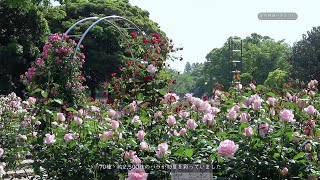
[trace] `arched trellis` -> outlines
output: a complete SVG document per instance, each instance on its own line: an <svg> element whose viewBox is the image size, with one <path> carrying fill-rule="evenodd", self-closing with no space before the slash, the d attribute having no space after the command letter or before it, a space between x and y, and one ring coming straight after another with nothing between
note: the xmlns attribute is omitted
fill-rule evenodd
<svg viewBox="0 0 320 180"><path fill-rule="evenodd" d="M64 33L70 37L80 37L80 39L77 44L75 51L75 55L77 53L84 39L89 32L94 26L103 21L106 22L112 26L119 32L122 39L126 44L128 49L130 52L131 56L133 59L135 58L132 49L128 40L126 37L125 32L126 30L131 29L137 31L140 35L145 36L145 33L135 24L131 21L123 17L119 16L111 15L113 16L99 17L89 17L78 21L71 26L71 27ZM68 35L76 26L87 21L93 21L93 22L86 30L83 34L79 35ZM131 24L131 27L121 27L115 22L118 22L121 21ZM73 62L74 60L74 56L73 56Z"/></svg>

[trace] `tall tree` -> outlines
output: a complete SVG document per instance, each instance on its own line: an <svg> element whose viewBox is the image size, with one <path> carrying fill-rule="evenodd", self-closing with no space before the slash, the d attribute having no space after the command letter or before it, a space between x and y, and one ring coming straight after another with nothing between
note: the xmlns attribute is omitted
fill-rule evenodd
<svg viewBox="0 0 320 180"><path fill-rule="evenodd" d="M0 93L8 93L15 90L20 96L23 88L22 84L20 81L20 75L26 71L31 61L35 60L40 51L39 48L42 47L48 35L48 26L42 12L42 8L39 6L30 2L26 4L23 3L19 4L18 1L3 1L0 5L0 81Z"/></svg>
<svg viewBox="0 0 320 180"><path fill-rule="evenodd" d="M290 59L290 63L291 63L293 68L292 69L291 73L293 78L299 79L305 82L307 82L311 80L311 79L315 79L320 80L320 26L316 27L313 27L309 32L308 30L307 34L303 34L302 39L294 44L292 48L292 55Z"/></svg>
<svg viewBox="0 0 320 180"><path fill-rule="evenodd" d="M267 78L269 72L273 71L278 68L282 70L290 71L290 66L287 60L289 55L289 46L282 41L275 41L267 36L262 36L258 34L254 33L247 37L243 40L242 53L242 73L248 73L249 77L251 74L258 84L262 84ZM227 88L232 80L231 71L235 69L231 61L231 50L229 46L229 38L223 47L213 49L206 57L207 61L204 67L203 72L206 76L215 78L217 82L223 84Z"/></svg>

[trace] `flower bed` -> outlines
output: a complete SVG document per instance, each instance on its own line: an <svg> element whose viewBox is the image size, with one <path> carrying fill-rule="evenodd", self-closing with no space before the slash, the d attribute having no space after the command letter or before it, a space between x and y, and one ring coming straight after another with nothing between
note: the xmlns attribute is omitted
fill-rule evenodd
<svg viewBox="0 0 320 180"><path fill-rule="evenodd" d="M320 176L319 155L319 140L320 132L318 124L319 118L319 95L316 89L317 81L311 81L306 88L298 91L286 90L287 94L280 95L265 88L252 86L242 89L238 88L225 92L215 90L213 96L202 99L187 94L182 98L170 91L166 93L166 85L169 81L160 77L162 68L171 46L168 42L160 39L159 35L154 34L148 39L140 38L146 48L144 65L133 61L122 67L123 73L119 77L115 74L111 81L105 84L106 89L112 89L105 94L107 101L73 101L62 96L56 98L50 89L40 88L32 91L34 96L24 101L12 94L0 98L1 140L0 159L11 169L16 162L27 157L34 159L33 167L35 173L41 176L40 167L44 168L45 174L55 179L166 179L170 179L170 170L150 168L139 169L132 165L146 165L199 164L212 163L214 176L241 179L250 179L254 178L265 179L304 178ZM133 40L138 42L136 34L132 34ZM46 87L55 88L49 83ZM71 102L78 102L73 107Z"/></svg>

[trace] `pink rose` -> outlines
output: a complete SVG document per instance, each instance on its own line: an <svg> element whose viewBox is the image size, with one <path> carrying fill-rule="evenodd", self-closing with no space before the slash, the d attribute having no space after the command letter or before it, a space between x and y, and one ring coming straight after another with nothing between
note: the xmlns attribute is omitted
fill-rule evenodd
<svg viewBox="0 0 320 180"><path fill-rule="evenodd" d="M4 149L2 148L0 148L0 158L4 153Z"/></svg>
<svg viewBox="0 0 320 180"><path fill-rule="evenodd" d="M69 141L73 140L74 139L73 134L69 133L68 133L64 135L64 140L68 142Z"/></svg>
<svg viewBox="0 0 320 180"><path fill-rule="evenodd" d="M272 97L268 97L268 98L267 102L269 106L274 106L276 101L276 98Z"/></svg>
<svg viewBox="0 0 320 180"><path fill-rule="evenodd" d="M140 126L141 122L141 120L140 122L139 116L134 116L132 120L131 121L132 125L133 124L136 122L138 122Z"/></svg>
<svg viewBox="0 0 320 180"><path fill-rule="evenodd" d="M194 98L193 100L193 104L194 104L196 108L198 108L202 105L203 101L202 99L198 98Z"/></svg>
<svg viewBox="0 0 320 180"><path fill-rule="evenodd" d="M109 108L108 113L110 117L114 117L116 115L116 111L112 109L110 109Z"/></svg>
<svg viewBox="0 0 320 180"><path fill-rule="evenodd" d="M162 143L158 145L158 150L162 153L167 153L168 151L168 144L166 143Z"/></svg>
<svg viewBox="0 0 320 180"><path fill-rule="evenodd" d="M294 120L294 114L292 113L293 112L287 109L283 110L280 114L280 120L284 122L293 122Z"/></svg>
<svg viewBox="0 0 320 180"><path fill-rule="evenodd" d="M131 160L131 163L136 164L141 164L141 160L135 155Z"/></svg>
<svg viewBox="0 0 320 180"><path fill-rule="evenodd" d="M131 150L123 153L123 157L126 161L127 160L131 159L135 156L136 152Z"/></svg>
<svg viewBox="0 0 320 180"><path fill-rule="evenodd" d="M26 135L18 134L18 137L23 140L27 140L27 136Z"/></svg>
<svg viewBox="0 0 320 180"><path fill-rule="evenodd" d="M143 169L139 169L135 168L133 169L131 169L128 173L128 179L126 180L147 180L148 174L149 173L146 173Z"/></svg>
<svg viewBox="0 0 320 180"><path fill-rule="evenodd" d="M100 108L96 106L91 106L91 111L94 112L99 112L100 110Z"/></svg>
<svg viewBox="0 0 320 180"><path fill-rule="evenodd" d="M156 67L152 64L150 64L149 66L148 64L147 71L148 72L151 74L153 74L158 71L158 68Z"/></svg>
<svg viewBox="0 0 320 180"><path fill-rule="evenodd" d="M226 116L228 120L233 121L237 118L237 112L233 110L230 110L227 114Z"/></svg>
<svg viewBox="0 0 320 180"><path fill-rule="evenodd" d="M78 117L74 117L74 120L77 125L81 125L83 122L83 120L82 119Z"/></svg>
<svg viewBox="0 0 320 180"><path fill-rule="evenodd" d="M158 111L154 113L154 117L157 118L162 118L163 117L162 112L163 111Z"/></svg>
<svg viewBox="0 0 320 180"><path fill-rule="evenodd" d="M196 122L194 121L196 120L190 119L187 121L187 128L193 130L198 126Z"/></svg>
<svg viewBox="0 0 320 180"><path fill-rule="evenodd" d="M299 142L299 139L300 133L296 131L297 132L294 132L292 136L294 136L293 139L294 142Z"/></svg>
<svg viewBox="0 0 320 180"><path fill-rule="evenodd" d="M58 121L65 122L66 118L65 119L64 113L59 113L61 112L57 113L57 119Z"/></svg>
<svg viewBox="0 0 320 180"><path fill-rule="evenodd" d="M205 114L203 117L203 123L206 125L210 126L214 126L215 124L214 115L210 114Z"/></svg>
<svg viewBox="0 0 320 180"><path fill-rule="evenodd" d="M260 136L265 137L265 136L269 131L269 124L265 123L264 124L260 124L259 127L258 126Z"/></svg>
<svg viewBox="0 0 320 180"><path fill-rule="evenodd" d="M111 125L114 130L118 129L119 125L119 122L115 120L111 120Z"/></svg>
<svg viewBox="0 0 320 180"><path fill-rule="evenodd" d="M211 112L215 117L220 111L220 109L216 107L211 107Z"/></svg>
<svg viewBox="0 0 320 180"><path fill-rule="evenodd" d="M44 142L46 144L54 144L52 143L56 142L54 133L53 135L52 135L48 133L48 134L45 135Z"/></svg>
<svg viewBox="0 0 320 180"><path fill-rule="evenodd" d="M240 106L236 104L235 103L231 109L232 110L238 112L240 110Z"/></svg>
<svg viewBox="0 0 320 180"><path fill-rule="evenodd" d="M29 97L27 100L27 101L29 104L30 105L34 105L36 102L36 98L32 97Z"/></svg>
<svg viewBox="0 0 320 180"><path fill-rule="evenodd" d="M250 114L246 112L247 113L242 113L240 116L240 122L248 122L249 118L250 118Z"/></svg>
<svg viewBox="0 0 320 180"><path fill-rule="evenodd" d="M188 131L184 128L182 128L179 132L180 136L185 136L186 135L186 131Z"/></svg>
<svg viewBox="0 0 320 180"><path fill-rule="evenodd" d="M286 176L288 173L288 169L286 167L284 168L281 170L280 169L280 173L282 176Z"/></svg>
<svg viewBox="0 0 320 180"><path fill-rule="evenodd" d="M169 103L167 102L171 103L175 103L179 100L179 96L178 96L174 93L166 93L164 96L163 102L165 103Z"/></svg>
<svg viewBox="0 0 320 180"><path fill-rule="evenodd" d="M252 108L257 111L259 111L261 108L261 101L259 100L254 100L252 104Z"/></svg>
<svg viewBox="0 0 320 180"><path fill-rule="evenodd" d="M251 104L251 99L249 98L245 98L243 103L245 107L249 107Z"/></svg>
<svg viewBox="0 0 320 180"><path fill-rule="evenodd" d="M171 124L171 126L176 124L176 120L174 116L170 115L170 117L169 115L166 121L170 126Z"/></svg>
<svg viewBox="0 0 320 180"><path fill-rule="evenodd" d="M149 145L144 141L140 143L140 149L143 150L147 150L149 147Z"/></svg>
<svg viewBox="0 0 320 180"><path fill-rule="evenodd" d="M244 135L248 137L250 137L254 135L254 133L252 127L246 127L248 128L244 128Z"/></svg>
<svg viewBox="0 0 320 180"><path fill-rule="evenodd" d="M179 113L180 117L185 118L187 118L190 114L190 113L186 111L182 111Z"/></svg>
<svg viewBox="0 0 320 180"><path fill-rule="evenodd" d="M192 93L189 93L185 94L187 102L191 102L189 103L193 102L193 94Z"/></svg>
<svg viewBox="0 0 320 180"><path fill-rule="evenodd" d="M101 135L99 136L100 140L102 140L106 138L111 139L112 135L113 135L113 131L107 131L105 132Z"/></svg>
<svg viewBox="0 0 320 180"><path fill-rule="evenodd" d="M249 89L253 90L257 87L252 83L250 83L249 85Z"/></svg>
<svg viewBox="0 0 320 180"><path fill-rule="evenodd" d="M136 135L139 140L139 141L143 141L144 137L146 134L143 130L139 130L141 131L138 131L137 135Z"/></svg>
<svg viewBox="0 0 320 180"><path fill-rule="evenodd" d="M306 108L304 108L304 112L305 112L309 115L316 115L314 114L318 111L313 107L315 106L310 105Z"/></svg>
<svg viewBox="0 0 320 180"><path fill-rule="evenodd" d="M239 148L238 145L236 145L233 141L229 140L224 140L226 141L222 141L219 145L218 150L219 156L224 157L233 157L235 153L238 149Z"/></svg>

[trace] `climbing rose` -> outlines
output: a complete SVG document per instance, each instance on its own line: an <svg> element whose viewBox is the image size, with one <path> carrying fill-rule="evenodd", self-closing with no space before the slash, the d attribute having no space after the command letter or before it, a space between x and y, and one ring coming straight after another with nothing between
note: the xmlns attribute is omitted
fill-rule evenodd
<svg viewBox="0 0 320 180"><path fill-rule="evenodd" d="M286 176L288 173L288 169L286 167L281 170L280 171L281 175Z"/></svg>
<svg viewBox="0 0 320 180"><path fill-rule="evenodd" d="M74 139L73 136L73 135L74 134L68 133L64 135L64 139L65 141L69 141Z"/></svg>
<svg viewBox="0 0 320 180"><path fill-rule="evenodd" d="M254 133L252 127L246 127L248 128L244 128L244 135L248 137L250 137L254 135Z"/></svg>
<svg viewBox="0 0 320 180"><path fill-rule="evenodd" d="M194 121L196 120L190 119L187 121L187 128L192 130L197 129L195 128L199 125Z"/></svg>
<svg viewBox="0 0 320 180"><path fill-rule="evenodd" d="M57 113L57 119L62 122L65 122L66 119L63 113Z"/></svg>

